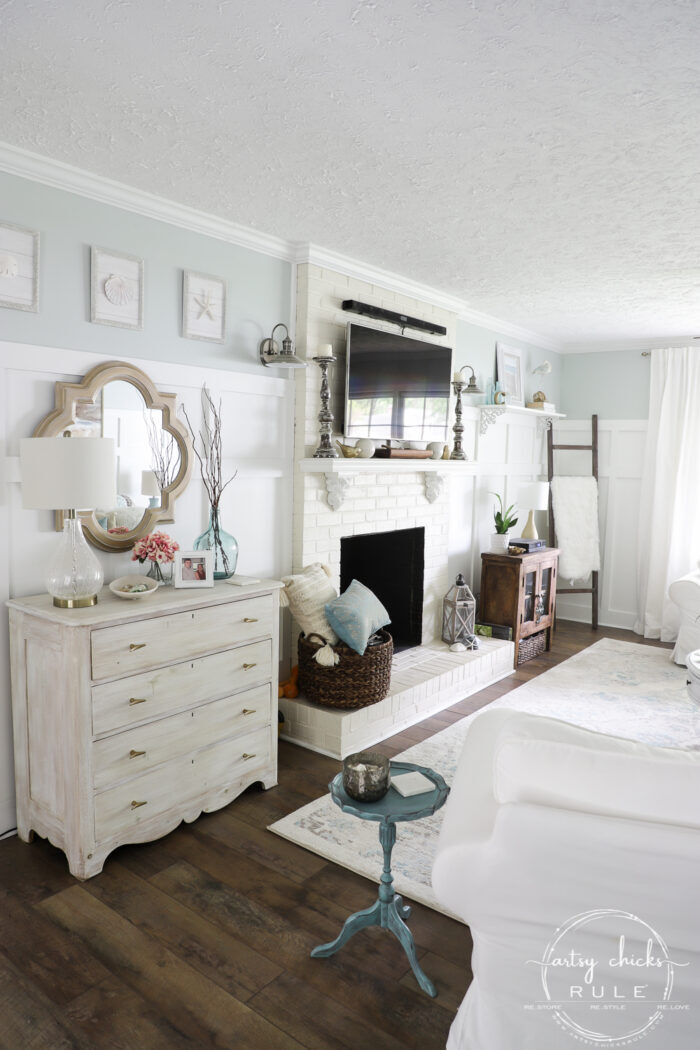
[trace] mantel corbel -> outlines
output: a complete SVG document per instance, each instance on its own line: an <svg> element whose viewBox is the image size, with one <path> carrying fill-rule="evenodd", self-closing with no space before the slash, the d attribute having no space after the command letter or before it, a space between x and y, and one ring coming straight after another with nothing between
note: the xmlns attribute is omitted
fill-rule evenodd
<svg viewBox="0 0 700 1050"><path fill-rule="evenodd" d="M436 473L424 472L424 478L425 494L426 500L430 503L435 502L440 496L443 489L445 479L443 475Z"/></svg>
<svg viewBox="0 0 700 1050"><path fill-rule="evenodd" d="M338 510L343 504L349 482L349 478L339 473L328 471L324 473L326 489L326 496L328 505L332 511Z"/></svg>
<svg viewBox="0 0 700 1050"><path fill-rule="evenodd" d="M480 426L479 431L481 435L486 434L488 427L496 422L498 418L505 413L507 406L503 404L499 405L480 406Z"/></svg>

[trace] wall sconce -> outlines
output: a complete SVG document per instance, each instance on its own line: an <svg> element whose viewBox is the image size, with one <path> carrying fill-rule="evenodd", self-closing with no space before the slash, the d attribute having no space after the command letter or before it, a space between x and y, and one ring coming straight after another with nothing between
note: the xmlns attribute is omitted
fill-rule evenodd
<svg viewBox="0 0 700 1050"><path fill-rule="evenodd" d="M278 323L273 329L270 337L263 340L260 345L260 358L263 365L269 366L295 368L305 368L307 363L294 354L292 342L286 324ZM284 328L286 334L281 346L275 342L274 337L275 331L279 328Z"/></svg>

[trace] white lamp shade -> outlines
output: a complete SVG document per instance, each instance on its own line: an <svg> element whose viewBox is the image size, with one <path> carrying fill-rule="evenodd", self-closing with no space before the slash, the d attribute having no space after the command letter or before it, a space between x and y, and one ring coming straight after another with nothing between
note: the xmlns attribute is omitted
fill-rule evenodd
<svg viewBox="0 0 700 1050"><path fill-rule="evenodd" d="M549 491L550 487L548 482L529 482L519 486L517 501L519 507L524 510L544 510L548 509L548 505Z"/></svg>
<svg viewBox="0 0 700 1050"><path fill-rule="evenodd" d="M146 470L141 472L141 494L151 497L155 497L160 496L161 492L155 473L151 470Z"/></svg>
<svg viewBox="0 0 700 1050"><path fill-rule="evenodd" d="M97 507L110 507L116 505L116 469L114 439L108 438L69 438L61 436L20 439L20 454L23 507L35 509L93 509Z"/></svg>

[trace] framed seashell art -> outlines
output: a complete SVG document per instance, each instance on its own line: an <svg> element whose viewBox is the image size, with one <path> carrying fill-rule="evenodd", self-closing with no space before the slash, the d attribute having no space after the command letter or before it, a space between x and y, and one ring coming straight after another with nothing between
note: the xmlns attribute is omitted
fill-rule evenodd
<svg viewBox="0 0 700 1050"><path fill-rule="evenodd" d="M225 332L226 285L224 278L190 271L183 271L183 299L182 336L188 338L223 343Z"/></svg>
<svg viewBox="0 0 700 1050"><path fill-rule="evenodd" d="M38 312L39 306L39 248L40 238L38 232L16 225L0 222L0 307Z"/></svg>
<svg viewBox="0 0 700 1050"><path fill-rule="evenodd" d="M144 288L143 271L144 267L143 260L134 256L119 253L96 247L91 248L91 322L138 330L143 329L143 300Z"/></svg>

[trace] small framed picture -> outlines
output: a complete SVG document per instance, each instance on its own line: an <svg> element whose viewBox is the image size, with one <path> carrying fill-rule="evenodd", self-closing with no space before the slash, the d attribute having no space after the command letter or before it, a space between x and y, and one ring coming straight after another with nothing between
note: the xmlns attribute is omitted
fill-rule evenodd
<svg viewBox="0 0 700 1050"><path fill-rule="evenodd" d="M224 278L183 270L183 304L182 335L187 338L223 343L225 332L226 287Z"/></svg>
<svg viewBox="0 0 700 1050"><path fill-rule="evenodd" d="M521 350L497 343L496 351L497 365L497 378L506 397L506 404L516 406L524 407Z"/></svg>
<svg viewBox="0 0 700 1050"><path fill-rule="evenodd" d="M38 232L19 226L0 222L0 307L38 312L39 306L39 257L40 237Z"/></svg>
<svg viewBox="0 0 700 1050"><path fill-rule="evenodd" d="M173 570L173 580L175 588L212 587L214 583L214 574L213 551L175 551Z"/></svg>
<svg viewBox="0 0 700 1050"><path fill-rule="evenodd" d="M96 247L91 248L91 322L142 331L143 325L144 264L142 259Z"/></svg>

